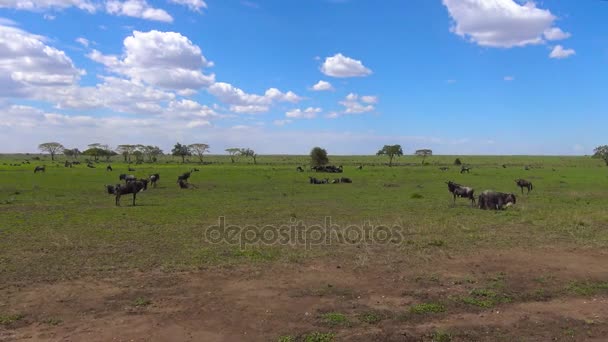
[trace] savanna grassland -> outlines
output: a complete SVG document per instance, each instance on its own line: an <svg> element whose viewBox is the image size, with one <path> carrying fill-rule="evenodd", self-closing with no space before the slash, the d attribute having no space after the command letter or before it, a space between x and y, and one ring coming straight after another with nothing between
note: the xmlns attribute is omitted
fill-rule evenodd
<svg viewBox="0 0 608 342"><path fill-rule="evenodd" d="M8 155L0 157L0 340L47 340L340 341L490 341L603 340L608 333L608 179L608 168L600 161L588 157L458 156L472 171L462 175L453 163L456 156L432 156L425 160L412 156L399 158L393 167L386 166L387 158L372 156L330 156L331 164L345 166L343 175L295 171L309 162L306 156L260 156L256 164L242 158L233 164L227 156L205 156L205 164L182 164L168 157L156 163L130 164L137 171L127 172L127 165L114 156L112 173L105 170L106 161L89 168L83 163L70 169L63 166L63 156L53 163L48 156ZM245 243L209 242L205 234L222 216L229 225L254 226L259 234L294 222L321 226L330 218L336 238L329 244L249 240ZM444 182L450 180L475 188L477 194L486 189L516 193L518 203L504 211L484 211L472 207L466 199L457 199L455 206ZM159 185L137 195L137 206L131 206L131 195L125 195L119 208L103 186L118 183L119 173L130 173L142 178L159 172ZM349 239L349 225L388 226L393 237L384 242ZM350 177L354 183L309 185L308 176L323 178ZM196 167L189 181L197 188L180 190L175 181L178 175ZM534 191L523 196L513 180L522 177L534 183ZM33 173L35 165L46 165L46 173Z"/></svg>

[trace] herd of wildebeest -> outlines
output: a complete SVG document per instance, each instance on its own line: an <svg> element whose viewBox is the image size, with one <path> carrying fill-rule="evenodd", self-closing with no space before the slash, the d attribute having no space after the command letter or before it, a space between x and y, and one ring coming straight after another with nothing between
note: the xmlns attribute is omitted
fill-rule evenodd
<svg viewBox="0 0 608 342"><path fill-rule="evenodd" d="M456 198L465 198L471 201L472 208L477 205L480 209L489 210L502 210L516 203L516 197L514 193L506 193L489 190L483 191L478 197L476 201L474 188L450 181L446 182L449 191L453 196L453 203L456 204ZM146 178L139 178L130 174L119 174L119 181L125 181L114 185L104 185L108 194L115 195L115 205L120 206L120 199L122 195L132 194L134 206L137 193L147 190L149 184L155 188L160 178L160 174L156 173ZM309 176L309 184L328 184L353 183L352 179L345 177L333 178L335 179L323 178L319 179L315 177ZM197 187L187 181L193 172L200 171L195 168L178 176L177 181L178 186L182 189L192 189ZM327 173L343 173L343 166L326 165L309 167L311 171ZM528 195L533 188L532 182L523 179L515 180L517 186L521 188L522 196L525 188ZM36 166L33 173L45 172L46 166ZM471 168L462 165L460 173L469 173ZM66 161L64 167L72 167L76 163ZM296 167L296 172L304 172L304 168L301 166ZM450 168L444 167L440 167L440 171L446 171ZM107 165L106 170L113 171L111 165ZM362 170L364 166L360 165L356 170ZM136 171L129 166L127 171ZM88 162L87 167L94 166ZM527 165L524 170L530 170ZM504 164L502 168L507 168Z"/></svg>

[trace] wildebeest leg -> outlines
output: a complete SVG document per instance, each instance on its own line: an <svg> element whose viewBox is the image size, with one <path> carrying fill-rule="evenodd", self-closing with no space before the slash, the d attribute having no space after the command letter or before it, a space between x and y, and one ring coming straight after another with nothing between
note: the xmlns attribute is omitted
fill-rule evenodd
<svg viewBox="0 0 608 342"><path fill-rule="evenodd" d="M116 206L120 206L120 195L121 194L117 193L115 199L115 204Z"/></svg>
<svg viewBox="0 0 608 342"><path fill-rule="evenodd" d="M523 189L524 187L523 186L519 188L521 188L521 190L522 196L524 194Z"/></svg>
<svg viewBox="0 0 608 342"><path fill-rule="evenodd" d="M133 195L133 206L135 206L136 192L134 192Z"/></svg>

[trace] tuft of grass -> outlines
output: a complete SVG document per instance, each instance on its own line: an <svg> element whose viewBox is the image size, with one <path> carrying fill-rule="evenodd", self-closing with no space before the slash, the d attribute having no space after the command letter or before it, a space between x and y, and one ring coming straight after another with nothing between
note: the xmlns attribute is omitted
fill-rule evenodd
<svg viewBox="0 0 608 342"><path fill-rule="evenodd" d="M449 333L442 331L436 331L432 333L431 338L433 342L450 342L452 339L451 335Z"/></svg>
<svg viewBox="0 0 608 342"><path fill-rule="evenodd" d="M286 335L288 336L280 336L277 340L277 342L295 342L295 338L292 336Z"/></svg>
<svg viewBox="0 0 608 342"><path fill-rule="evenodd" d="M25 317L24 315L20 314L10 314L6 315L2 314L1 316L0 314L0 325L9 325L18 321L19 321Z"/></svg>
<svg viewBox="0 0 608 342"><path fill-rule="evenodd" d="M419 314L428 314L445 312L446 310L445 306L441 304L437 303L420 303L422 304L417 304L409 308L410 313Z"/></svg>
<svg viewBox="0 0 608 342"><path fill-rule="evenodd" d="M44 320L43 319L42 323L50 325L55 326L59 325L63 323L63 320L56 318L49 318Z"/></svg>
<svg viewBox="0 0 608 342"><path fill-rule="evenodd" d="M598 293L608 291L608 282L600 282L584 281L582 282L573 282L568 285L566 289L570 292L579 295L583 296L587 296L594 295Z"/></svg>
<svg viewBox="0 0 608 342"><path fill-rule="evenodd" d="M470 292L470 296L462 297L459 298L460 301L465 304L475 306L482 308L491 308L498 304L503 303L507 303L511 301L511 300L508 296L500 294L492 290L488 289L474 289Z"/></svg>
<svg viewBox="0 0 608 342"><path fill-rule="evenodd" d="M346 315L345 315L341 313L335 313L331 312L333 313L326 313L321 316L322 319L324 323L330 326L347 326L349 325L349 321Z"/></svg>
<svg viewBox="0 0 608 342"><path fill-rule="evenodd" d="M378 313L371 311L367 312L364 312L359 315L359 320L366 323L371 324L376 324L383 320L383 316Z"/></svg>
<svg viewBox="0 0 608 342"><path fill-rule="evenodd" d="M424 196L418 193L412 193L410 197L413 199L420 199L424 198Z"/></svg>
<svg viewBox="0 0 608 342"><path fill-rule="evenodd" d="M133 303L134 306L139 307L144 307L148 306L153 303L149 300L142 297L140 297L136 299L135 300Z"/></svg>
<svg viewBox="0 0 608 342"><path fill-rule="evenodd" d="M429 246L440 247L444 246L445 244L446 243L442 240L433 240L428 243Z"/></svg>
<svg viewBox="0 0 608 342"><path fill-rule="evenodd" d="M328 333L314 332L305 336L304 341L307 342L330 342L334 341L335 335L334 333Z"/></svg>

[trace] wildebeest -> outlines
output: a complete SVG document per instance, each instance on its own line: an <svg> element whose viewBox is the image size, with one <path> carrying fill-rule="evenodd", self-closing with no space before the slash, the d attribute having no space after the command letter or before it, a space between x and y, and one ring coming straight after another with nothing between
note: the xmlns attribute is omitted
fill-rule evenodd
<svg viewBox="0 0 608 342"><path fill-rule="evenodd" d="M131 172L137 171L136 170L130 167L128 167L128 171Z"/></svg>
<svg viewBox="0 0 608 342"><path fill-rule="evenodd" d="M153 174L149 177L151 185L153 185L155 188L156 186L157 181L159 181L160 177L158 173L154 174Z"/></svg>
<svg viewBox="0 0 608 342"><path fill-rule="evenodd" d="M41 172L45 172L45 166L36 166L34 170L34 173Z"/></svg>
<svg viewBox="0 0 608 342"><path fill-rule="evenodd" d="M64 166L65 167L73 168L72 167L72 163L68 161L65 161Z"/></svg>
<svg viewBox="0 0 608 342"><path fill-rule="evenodd" d="M114 189L114 193L116 197L115 202L116 206L120 206L120 199L122 195L133 194L133 206L135 206L136 194L147 189L147 180L132 180L134 181L129 181L123 185L117 185Z"/></svg>
<svg viewBox="0 0 608 342"><path fill-rule="evenodd" d="M449 191L453 194L453 198L454 204L457 197L467 198L471 200L471 206L475 205L474 189L469 187L466 187L451 181L445 182L448 186Z"/></svg>
<svg viewBox="0 0 608 342"><path fill-rule="evenodd" d="M304 172L304 169L300 166L299 165L296 169L297 172Z"/></svg>
<svg viewBox="0 0 608 342"><path fill-rule="evenodd" d="M193 171L192 169L191 171L183 173L182 175L178 176L177 182L179 183L181 181L187 181L191 175L191 174Z"/></svg>
<svg viewBox="0 0 608 342"><path fill-rule="evenodd" d="M502 166L503 168L507 168L506 164L503 164Z"/></svg>
<svg viewBox="0 0 608 342"><path fill-rule="evenodd" d="M324 166L312 166L311 169L317 172L336 173L341 173L343 172L343 168L342 165L338 166L338 167L331 165L328 165Z"/></svg>
<svg viewBox="0 0 608 342"><path fill-rule="evenodd" d="M349 178L345 177L341 177L339 180L339 183L352 183L352 180Z"/></svg>
<svg viewBox="0 0 608 342"><path fill-rule="evenodd" d="M527 165L523 168L527 171L531 169L532 168L528 165Z"/></svg>
<svg viewBox="0 0 608 342"><path fill-rule="evenodd" d="M120 184L116 184L118 185L105 185L105 189L106 188L108 194L115 194L115 189L118 187L120 187Z"/></svg>
<svg viewBox="0 0 608 342"><path fill-rule="evenodd" d="M522 179L519 179L515 180L516 184L521 188L522 196L524 192L523 191L524 188L527 188L527 195L533 188L533 187L532 183L526 180Z"/></svg>
<svg viewBox="0 0 608 342"><path fill-rule="evenodd" d="M462 166L461 169L460 173L462 173L460 174L467 172L465 173L470 173L471 168L469 167Z"/></svg>
<svg viewBox="0 0 608 342"><path fill-rule="evenodd" d="M133 175L121 174L119 176L119 180L124 180L126 182L135 181L136 179L137 178Z"/></svg>
<svg viewBox="0 0 608 342"><path fill-rule="evenodd" d="M192 172L197 172L201 171L197 168L195 168L190 171Z"/></svg>
<svg viewBox="0 0 608 342"><path fill-rule="evenodd" d="M510 193L510 194L486 190L480 195L478 200L479 208L485 210L503 210L507 207L511 205L516 203L516 198L515 194Z"/></svg>
<svg viewBox="0 0 608 342"><path fill-rule="evenodd" d="M112 165L107 165L106 170L107 171L113 171L112 167L110 166Z"/></svg>
<svg viewBox="0 0 608 342"><path fill-rule="evenodd" d="M440 167L439 170L444 171L450 170L449 169L449 167Z"/></svg>
<svg viewBox="0 0 608 342"><path fill-rule="evenodd" d="M359 165L357 168L358 170L362 170L363 169L363 165Z"/></svg>
<svg viewBox="0 0 608 342"><path fill-rule="evenodd" d="M181 189L196 188L196 186L187 182L186 180L179 179L177 183L178 183Z"/></svg>
<svg viewBox="0 0 608 342"><path fill-rule="evenodd" d="M318 179L314 177L309 177L309 180L310 184L328 184L329 182L329 180L327 178L323 179Z"/></svg>
<svg viewBox="0 0 608 342"><path fill-rule="evenodd" d="M95 168L95 166L94 165L89 163L88 165L87 163L87 167L90 168Z"/></svg>

